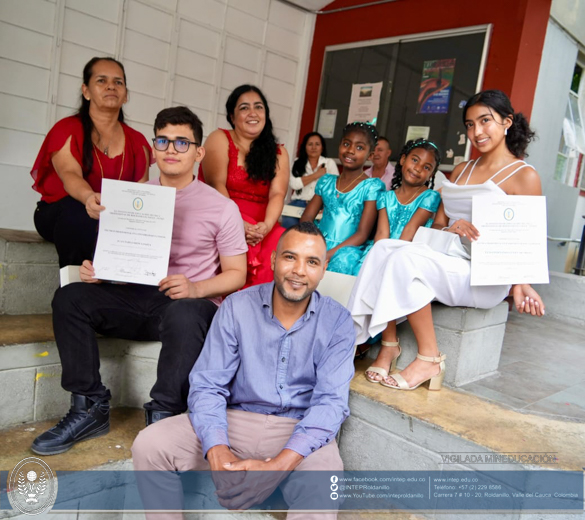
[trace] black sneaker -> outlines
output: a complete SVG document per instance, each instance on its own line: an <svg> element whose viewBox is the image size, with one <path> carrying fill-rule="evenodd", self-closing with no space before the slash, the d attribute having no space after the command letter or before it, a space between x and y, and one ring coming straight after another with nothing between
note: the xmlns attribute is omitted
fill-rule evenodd
<svg viewBox="0 0 585 520"><path fill-rule="evenodd" d="M71 400L71 407L68 413L58 424L36 438L31 447L32 451L41 455L50 455L62 453L70 449L76 442L105 435L109 432L109 404L108 400L100 401L95 401L88 397L72 393Z"/></svg>
<svg viewBox="0 0 585 520"><path fill-rule="evenodd" d="M146 426L153 424L163 419L174 416L180 414L177 412L161 410L145 410L145 414Z"/></svg>

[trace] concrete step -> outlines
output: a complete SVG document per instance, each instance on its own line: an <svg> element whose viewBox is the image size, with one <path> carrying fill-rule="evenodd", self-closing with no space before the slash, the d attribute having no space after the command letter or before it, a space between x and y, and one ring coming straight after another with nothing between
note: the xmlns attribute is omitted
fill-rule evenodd
<svg viewBox="0 0 585 520"><path fill-rule="evenodd" d="M131 446L138 432L145 427L144 416L144 410L124 407L112 409L111 414L111 429L107 435L78 443L70 450L64 453L47 457L42 457L50 466L53 471L81 471L101 467L108 464L119 464L131 459ZM56 417L48 420L32 422L0 430L0 444L3 448L0 452L0 469L9 470L15 467L18 462L27 457L36 456L29 448L36 437L56 424Z"/></svg>
<svg viewBox="0 0 585 520"><path fill-rule="evenodd" d="M3 316L0 319L0 408L0 430L17 424L63 416L70 407L70 395L61 388L61 364L52 329L52 315ZM149 400L149 393L156 380L156 368L160 347L160 342L141 342L101 337L98 341L100 350L102 379L112 392L112 407L125 406L139 408Z"/></svg>
<svg viewBox="0 0 585 520"><path fill-rule="evenodd" d="M54 245L44 241L36 232L0 229L0 314L38 314L51 312L50 304L54 293L59 284L59 273L58 258Z"/></svg>
<svg viewBox="0 0 585 520"><path fill-rule="evenodd" d="M95 470L113 472L133 471L130 448L138 432L144 428L144 413L142 409L118 408L111 411L111 430L107 435L79 443L66 453L42 458L54 472L61 472ZM18 426L0 431L0 444L3 448L0 454L0 470L9 471L24 458L37 455L30 451L30 446L35 437L55 424L55 420L45 420ZM81 511L56 513L52 511L47 518L65 520L145 520L144 513L131 511L110 513L84 512L89 502L96 503L101 492L106 496L111 496L111 484L104 480L102 490L92 490L92 494L84 495L82 489L78 490L80 495L76 500ZM220 512L221 511L206 513L189 513L185 515L188 520L195 520L211 518L215 520L235 520L242 517L240 513ZM283 520L287 514L283 512L267 512L256 511L246 513L246 520ZM388 517L383 513L370 514L355 512L340 513L340 518L346 520L381 520ZM29 516L17 514L9 511L0 511L0 519L8 518L26 520ZM393 520L416 520L424 517L411 514L393 514ZM75 483L60 479L59 485L67 488L68 492L75 494ZM46 515L40 515L36 518L41 518Z"/></svg>
<svg viewBox="0 0 585 520"><path fill-rule="evenodd" d="M488 454L524 453L528 451L554 453L557 459L555 464L542 467L546 469L574 471L582 471L585 454L585 428L583 423L556 419L537 414L523 413L506 408L477 396L446 387L438 392L433 392L422 386L413 391L398 391L368 382L364 376L369 360L356 361L356 374L351 384L350 401L351 415L342 426L340 449L346 468L350 470L390 470L394 471L477 470L534 469L535 465L521 464L480 464L446 462L444 455L470 452Z"/></svg>
<svg viewBox="0 0 585 520"><path fill-rule="evenodd" d="M100 513L88 510L99 509L91 504L107 504L107 498L112 496L112 487L119 487L123 493L123 484L115 481L115 474L108 472L119 472L132 471L131 446L137 434L145 427L143 409L118 408L111 411L111 429L107 435L78 443L70 450L62 454L42 458L54 472L62 472L95 470L107 472L98 489L76 489L76 483L67 480L67 475L59 479L59 486L67 489L67 493L74 497L75 504L67 503L68 509L71 505L81 510L56 513L46 513L47 518L65 520L92 520L98 518L114 520L136 520L145 519L144 513L128 511L124 512ZM0 431L0 470L10 471L25 457L36 456L29 448L35 438L55 424L55 419L21 425ZM284 519L285 514L279 512L275 514L258 512L245 515L250 520ZM9 518L16 518L24 520L31 517L4 510L0 512L0 519ZM216 512L212 517L217 520L232 520L236 518L236 513L226 513ZM208 518L207 514L193 513L186 516L190 519ZM3 510L8 505L2 504Z"/></svg>
<svg viewBox="0 0 585 520"><path fill-rule="evenodd" d="M448 360L445 381L452 386L458 387L481 379L495 373L499 366L508 315L508 303L503 302L491 309L478 309L463 307L449 307L434 301L432 305L433 319L439 350L445 354ZM403 350L398 362L398 368L403 369L415 359L418 348L417 343L409 323L406 321L398 325L398 335ZM372 361L377 357L380 347L379 342L370 348L367 355Z"/></svg>
<svg viewBox="0 0 585 520"><path fill-rule="evenodd" d="M585 457L585 430L582 423L565 421L511 410L476 396L446 386L439 392L430 392L423 387L411 392L395 391L367 382L363 374L370 360L356 362L356 374L351 384L350 402L351 416L343 425L340 437L340 450L347 470L419 471L535 469L534 465L517 463L499 464L476 464L445 459L445 455L462 453L501 454L533 451L555 453L556 464L542 467L546 469L580 471ZM69 395L60 388L60 367L48 316L0 316L0 395L1 402L0 417L5 421L28 421L19 413L26 408L19 381L31 386L27 417L54 417L43 421L18 425L0 432L0 470L10 469L25 457L33 455L29 448L35 436L46 430L69 408ZM54 470L111 469L132 470L129 450L133 440L143 426L143 411L139 408L146 400L155 376L158 345L118 340L100 339L105 378L115 397L114 403L120 406L133 399L137 402L135 409L115 408L112 413L112 431L106 436L78 444L67 453L45 458ZM192 513L187 518L235 519L235 513ZM388 513L349 512L339 518L385 518ZM21 327L27 322L36 336L9 332L8 322ZM247 513L249 520L285 517L282 513L255 513ZM123 520L137 519L136 513L107 513L108 517ZM392 512L392 518L434 518L434 514L415 515ZM73 520L94 518L93 513L82 513ZM497 516L498 520L519 518L519 514ZM449 514L449 518L468 518L464 512L459 515Z"/></svg>
<svg viewBox="0 0 585 520"><path fill-rule="evenodd" d="M534 286L542 297L546 307L546 313L555 319L573 325L581 327L585 326L585 276L580 276L550 271L549 276L550 284Z"/></svg>

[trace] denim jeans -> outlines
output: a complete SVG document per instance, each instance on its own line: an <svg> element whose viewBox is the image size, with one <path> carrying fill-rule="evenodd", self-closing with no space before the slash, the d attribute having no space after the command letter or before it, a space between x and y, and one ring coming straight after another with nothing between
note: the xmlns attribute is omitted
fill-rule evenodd
<svg viewBox="0 0 585 520"><path fill-rule="evenodd" d="M161 341L162 345L157 368L157 380L150 393L152 401L144 405L147 409L183 412L187 409L187 400L189 387L188 376L202 349L207 332L217 308L214 303L206 299L188 299L172 300L154 286L74 283L57 290L53 302L53 326L62 366L62 386L66 391L94 398L109 399L112 394L102 383L99 371L100 361L96 334L132 340Z"/></svg>

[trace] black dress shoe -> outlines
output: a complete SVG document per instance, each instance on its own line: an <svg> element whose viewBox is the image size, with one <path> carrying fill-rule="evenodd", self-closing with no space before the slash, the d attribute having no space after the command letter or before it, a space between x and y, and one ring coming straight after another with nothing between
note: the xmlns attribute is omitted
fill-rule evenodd
<svg viewBox="0 0 585 520"><path fill-rule="evenodd" d="M172 417L179 414L178 412L159 410L145 410L146 427L168 417Z"/></svg>
<svg viewBox="0 0 585 520"><path fill-rule="evenodd" d="M71 407L68 413L58 424L36 438L31 447L32 451L41 455L50 455L62 453L70 449L76 442L101 436L109 433L109 404L108 400L96 401L83 395L71 394Z"/></svg>

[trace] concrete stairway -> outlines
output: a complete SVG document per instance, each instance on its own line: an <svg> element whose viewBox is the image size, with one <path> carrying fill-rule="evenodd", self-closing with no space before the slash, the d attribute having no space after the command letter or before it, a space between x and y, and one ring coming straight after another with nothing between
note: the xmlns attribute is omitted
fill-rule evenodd
<svg viewBox="0 0 585 520"><path fill-rule="evenodd" d="M498 454L531 450L555 452L558 462L551 469L581 471L585 457L585 431L584 424L515 411L468 393L458 391L455 387L471 379L456 367L464 367L473 356L454 361L466 351L477 358L469 368L479 374L496 372L497 364L480 350L486 339L503 334L507 311L504 304L481 316L473 309L435 308L438 334L445 345L450 346L447 385L441 392L429 392L423 387L411 392L393 391L367 382L362 373L372 360L358 361L350 395L351 417L344 423L340 436L340 448L347 470L426 471L523 469L522 464L484 465L445 462L444 455L462 452ZM58 267L53 246L26 234L0 231L0 403L0 470L7 471L23 458L34 455L29 448L34 437L55 423L69 408L69 395L60 388L61 367L51 327L50 300L58 282ZM44 458L54 470L131 469L130 450L133 439L143 426L142 406L154 381L160 344L101 338L99 342L102 359L102 374L113 395L112 431L107 436L81 443L65 454ZM551 274L551 286L542 289L549 313L576 325L585 314L585 278ZM66 520L142 520L142 513L59 513ZM472 515L483 518L535 520L549 515L517 513ZM404 324L400 334L405 350L401 364L407 364L415 351L408 327ZM388 513L356 513L340 513L340 519L388 519ZM191 513L188 518L236 519L236 513ZM434 511L415 514L392 512L392 519L436 518ZM246 515L248 520L284 518L284 513L253 513ZM437 511L437 518L469 518L468 513L440 515ZM555 520L582 517L568 513L554 516ZM17 517L14 513L0 510L0 518ZM91 499L99 503L99 490Z"/></svg>
<svg viewBox="0 0 585 520"><path fill-rule="evenodd" d="M54 245L44 241L35 232L0 229L0 314L36 314L51 313L50 305L53 294L59 284L58 260Z"/></svg>

